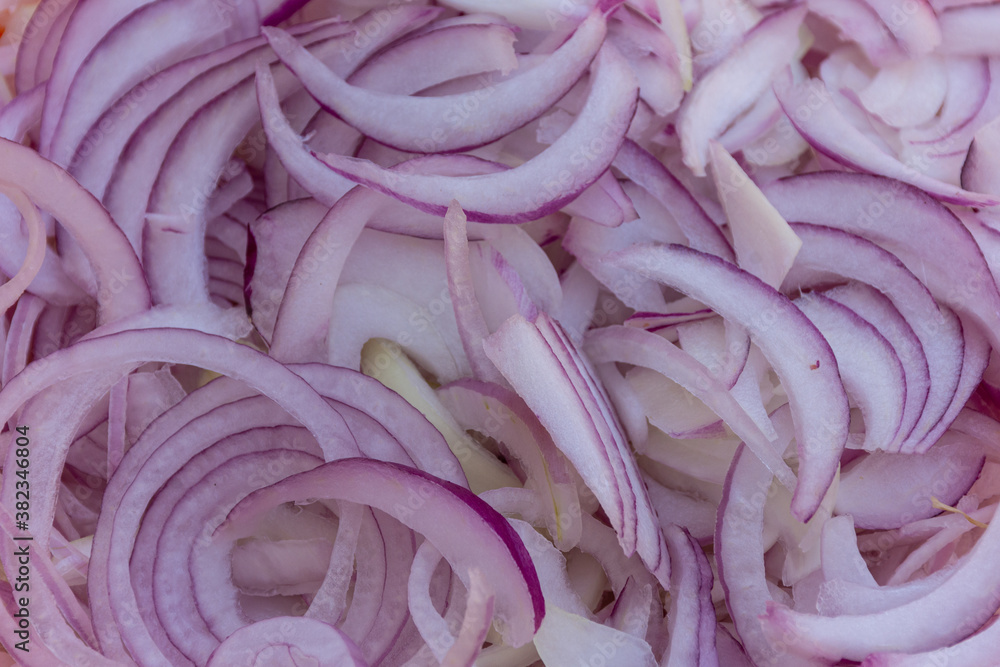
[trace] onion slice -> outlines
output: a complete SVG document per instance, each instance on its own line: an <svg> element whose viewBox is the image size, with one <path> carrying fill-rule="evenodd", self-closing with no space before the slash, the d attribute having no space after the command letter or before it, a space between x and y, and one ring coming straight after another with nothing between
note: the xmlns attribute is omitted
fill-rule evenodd
<svg viewBox="0 0 1000 667"><path fill-rule="evenodd" d="M278 616L249 625L232 634L215 650L207 663L208 667L227 667L233 665L303 665L303 659L316 667L369 667L358 647L344 634L332 626L312 619Z"/></svg>
<svg viewBox="0 0 1000 667"><path fill-rule="evenodd" d="M483 501L467 490L412 468L368 459L340 459L254 492L235 507L213 536L216 541L226 543L240 538L252 529L261 513L283 502L313 498L346 500L382 510L424 535L437 547L468 586L470 568L481 568L495 592L495 623L507 643L516 647L527 643L542 624L545 610L537 575L521 540L505 519ZM419 511L410 510L409 504L414 494L420 501Z"/></svg>
<svg viewBox="0 0 1000 667"><path fill-rule="evenodd" d="M416 97L370 91L347 83L305 50L294 38L278 28L264 28L263 32L279 57L296 75L318 102L364 134L386 145L406 151L427 153L457 152L488 144L537 118L568 91L584 73L601 46L606 32L606 23L600 11L594 11L577 29L572 37L538 66L525 73L471 92L439 97ZM394 122L406 118L406 123Z"/></svg>
<svg viewBox="0 0 1000 667"><path fill-rule="evenodd" d="M97 279L95 294L101 309L101 322L108 322L146 310L150 305L150 295L136 255L120 230L97 200L57 165L41 157L31 149L5 139L0 139L0 181L19 188L39 207L51 213L69 229L92 263Z"/></svg>
<svg viewBox="0 0 1000 667"><path fill-rule="evenodd" d="M350 179L408 203L421 210L443 216L452 200L458 200L471 222L516 223L539 218L556 211L573 200L597 180L612 163L615 153L623 141L637 104L638 85L626 62L613 46L606 43L595 58L592 90L584 107L570 128L547 150L516 168L495 174L462 178L395 173L364 160L334 155L318 156L334 171ZM595 133L603 138L592 151L589 146ZM579 164L579 168L570 171L565 164Z"/></svg>
<svg viewBox="0 0 1000 667"><path fill-rule="evenodd" d="M759 278L772 287L778 289L791 266L802 244L788 224L728 152L717 142L709 141L709 150L713 178L732 233L739 266Z"/></svg>
<svg viewBox="0 0 1000 667"><path fill-rule="evenodd" d="M793 83L787 74L775 82L774 90L785 113L802 136L820 153L852 169L896 179L919 188L928 194L945 202L968 206L1000 206L1000 199L994 196L971 192L928 176L905 165L896 158L887 154L869 138L859 130L836 108L830 92L821 80L811 79L798 84Z"/></svg>
<svg viewBox="0 0 1000 667"><path fill-rule="evenodd" d="M709 141L718 138L726 128L759 97L766 91L772 80L791 60L800 46L798 29L806 13L805 7L793 6L772 14L760 22L747 34L743 43L697 82L682 106L678 125L685 163L696 176L704 176L708 159Z"/></svg>
<svg viewBox="0 0 1000 667"><path fill-rule="evenodd" d="M763 352L786 387L791 404L799 455L799 474L791 510L802 521L808 520L818 508L826 491L835 475L841 452L847 441L849 409L835 358L829 345L812 323L784 296L755 277L720 259L677 245L662 246L639 246L610 256L609 261L666 284L711 307L718 313L744 327ZM780 312L783 326L773 325Z"/></svg>
<svg viewBox="0 0 1000 667"><path fill-rule="evenodd" d="M897 354L882 335L871 325L859 317L848 308L821 294L810 294L795 300L795 305L804 312L829 342L836 357L846 391L861 410L865 423L865 435L862 447L867 450L890 450L897 438L902 424L906 393L906 383L902 364Z"/></svg>
<svg viewBox="0 0 1000 667"><path fill-rule="evenodd" d="M486 340L485 349L487 355L535 413L558 447L572 463L599 500L617 534L624 552L629 555L637 551L648 568L666 588L669 584L669 562L663 537L636 464L606 395L596 383L593 371L554 321L541 313L533 324L519 315L512 316L500 329Z"/></svg>

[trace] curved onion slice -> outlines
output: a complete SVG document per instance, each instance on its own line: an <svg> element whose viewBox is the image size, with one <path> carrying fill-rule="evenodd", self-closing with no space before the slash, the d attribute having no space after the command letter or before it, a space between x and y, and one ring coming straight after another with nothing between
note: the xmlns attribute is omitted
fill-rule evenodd
<svg viewBox="0 0 1000 667"><path fill-rule="evenodd" d="M128 244L121 231L96 199L73 180L66 172L28 148L4 139L0 139L0 181L20 188L36 205L51 213L66 226L81 245L91 262L97 278L94 295L100 304L102 322L108 322L145 310L151 303L146 281L134 252L125 248Z"/></svg>
<svg viewBox="0 0 1000 667"><path fill-rule="evenodd" d="M483 351L483 342L490 332L476 294L470 259L466 216L457 201L453 201L445 217L444 230L445 261L447 269L449 290L463 347L476 378L488 382L502 381L502 377Z"/></svg>
<svg viewBox="0 0 1000 667"><path fill-rule="evenodd" d="M610 258L613 263L667 284L708 305L725 318L734 320L748 331L752 339L762 350L788 389L799 452L799 474L792 506L794 514L802 520L808 520L816 510L835 473L840 453L847 441L848 429L848 403L837 369L836 361L828 343L809 321L782 295L753 276L719 259L679 246L671 245L662 247L642 246L618 253ZM784 321L782 326L774 326L780 312Z"/></svg>
<svg viewBox="0 0 1000 667"><path fill-rule="evenodd" d="M593 371L554 321L541 313L533 324L516 314L486 340L485 349L487 355L535 413L558 447L575 466L583 479L597 497L608 516L627 556L637 551L649 570L666 586L669 579L669 563L663 538L634 460L605 394L596 384ZM560 414L573 414L573 420L561 420Z"/></svg>
<svg viewBox="0 0 1000 667"><path fill-rule="evenodd" d="M877 449L888 450L898 435L902 422L906 391L906 384L902 365L897 354L878 331L847 308L820 294L810 294L795 300L795 305L804 312L829 342L836 358L845 389L858 405L865 420L865 439L862 447L869 451Z"/></svg>
<svg viewBox="0 0 1000 667"><path fill-rule="evenodd" d="M668 665L705 665L718 664L718 657L715 653L715 634L716 628L714 607L711 603L712 572L702 549L684 529L669 524L664 530L674 566L671 604L668 616L668 623L671 641L667 651Z"/></svg>
<svg viewBox="0 0 1000 667"><path fill-rule="evenodd" d="M595 60L594 82L587 102L569 130L544 152L518 167L497 174L463 178L425 176L417 174L398 174L359 159L333 155L318 156L334 171L354 181L390 195L427 212L444 215L451 200L458 200L472 222L515 223L539 218L560 209L593 184L610 165L635 112L638 86L626 62L612 45L604 45ZM591 146L590 138L596 134L601 138ZM578 165L574 171L565 168L566 164Z"/></svg>
<svg viewBox="0 0 1000 667"><path fill-rule="evenodd" d="M483 567L496 593L494 622L511 645L520 646L528 641L543 622L545 611L536 573L520 539L507 522L481 499L458 486L404 466L365 459L344 459L329 463L253 493L234 508L214 536L215 542L232 542L252 528L262 512L284 502L314 498L342 499L378 508L402 521L434 543L468 586L469 567ZM410 510L408 504L413 494L419 499L419 511ZM463 528L456 532L454 521Z"/></svg>
<svg viewBox="0 0 1000 667"><path fill-rule="evenodd" d="M974 193L930 177L906 165L889 155L851 124L837 108L822 80L812 79L795 85L786 77L775 82L775 92L784 111L796 128L818 152L852 169L893 178L921 189L928 194L945 202L971 206L997 206L1000 200L993 196Z"/></svg>
<svg viewBox="0 0 1000 667"><path fill-rule="evenodd" d="M765 577L764 550L764 508L771 491L772 475L744 446L737 451L728 473L719 510L715 536L717 567L727 606L746 651L756 665L814 666L818 663L783 651L769 642L758 619L773 599Z"/></svg>
<svg viewBox="0 0 1000 667"><path fill-rule="evenodd" d="M246 626L229 636L212 655L207 667L225 667L231 665L251 665L262 664L288 666L310 664L320 667L368 667L358 647L336 628L312 619L289 617L275 617Z"/></svg>
<svg viewBox="0 0 1000 667"><path fill-rule="evenodd" d="M264 33L277 54L321 104L366 135L386 145L413 152L448 152L465 150L490 143L536 118L566 93L583 74L603 42L606 29L604 17L595 11L580 26L571 38L536 68L485 89L439 97L413 97L381 93L354 86L341 79L299 45L291 36L276 28L265 28ZM407 119L407 124L385 123L384 118ZM497 103L484 103L484 99L494 99Z"/></svg>
<svg viewBox="0 0 1000 667"><path fill-rule="evenodd" d="M977 0L809 0L790 4L728 0L448 0L443 3L341 0L0 0L0 253L0 456L0 535L15 548L1 550L0 665L111 667L164 665L673 665L992 664L998 602L996 498L1000 496L1000 180L1000 58L989 37L1000 11Z"/></svg>
<svg viewBox="0 0 1000 667"><path fill-rule="evenodd" d="M934 516L939 510L932 505L932 496L945 504L951 505L958 501L970 488L982 469L985 459L980 447L953 433L944 435L934 447L924 454L894 454L878 452L854 461L843 469L836 508L839 513L853 515L856 527L868 529L889 529L901 527L915 520Z"/></svg>
<svg viewBox="0 0 1000 667"><path fill-rule="evenodd" d="M679 127L685 163L697 176L703 176L708 162L708 142L719 137L724 129L765 92L773 79L790 61L800 46L798 29L805 15L804 7L791 7L771 15L762 21L747 34L744 42L696 84L682 107Z"/></svg>
<svg viewBox="0 0 1000 667"><path fill-rule="evenodd" d="M491 627L491 621L494 615L494 595L481 570L472 567L469 573L470 584L465 613L457 639L441 662L443 667L467 667L474 664L482 649L482 646Z"/></svg>

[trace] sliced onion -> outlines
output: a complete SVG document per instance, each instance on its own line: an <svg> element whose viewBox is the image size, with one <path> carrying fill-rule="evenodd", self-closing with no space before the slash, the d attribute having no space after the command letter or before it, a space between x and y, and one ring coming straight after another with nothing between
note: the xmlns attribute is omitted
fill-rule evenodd
<svg viewBox="0 0 1000 667"><path fill-rule="evenodd" d="M537 117L567 92L583 73L603 41L606 28L603 16L595 11L584 21L571 38L539 66L524 74L481 90L443 97L414 97L383 94L352 86L327 69L287 34L277 29L265 29L265 34L273 48L319 102L363 133L386 145L413 152L448 152L465 150L487 144L505 135ZM420 130L414 133L405 127L384 124L379 117L406 117ZM499 100L500 104L483 104L483 97Z"/></svg>
<svg viewBox="0 0 1000 667"><path fill-rule="evenodd" d="M680 130L685 164L698 176L703 176L708 159L708 141L719 137L724 129L754 102L766 90L774 76L786 66L799 47L798 28L804 16L802 8L790 8L771 15L760 23L747 35L743 44L712 70L694 87L681 112Z"/></svg>
<svg viewBox="0 0 1000 667"><path fill-rule="evenodd" d="M275 617L248 626L231 635L216 650L207 664L211 667L239 664L301 665L303 660L308 660L319 667L342 665L353 667L366 667L368 663L363 659L357 646L335 628L314 620L290 617Z"/></svg>
<svg viewBox="0 0 1000 667"><path fill-rule="evenodd" d="M541 624L545 614L537 577L521 542L510 526L485 503L461 487L402 466L363 459L346 459L331 463L256 492L236 506L216 532L215 541L231 541L251 527L262 511L288 500L329 497L348 500L377 507L410 525L433 541L465 580L469 575L468 567L489 565L488 574L496 592L495 624L503 626L502 632L515 647L528 641ZM464 533L457 533L428 513L431 508L445 512L478 537L470 542ZM422 512L416 512L407 506L412 493L416 493Z"/></svg>
<svg viewBox="0 0 1000 667"><path fill-rule="evenodd" d="M997 604L995 500L1000 494L1000 224L996 167L1000 69L989 29L1000 13L976 0L811 0L794 6L717 0L414 3L281 0L229 3L188 0L8 0L0 11L0 298L7 316L0 320L0 532L14 547L0 552L7 581L0 609L0 665L443 664L449 665L610 664L672 665L991 664Z"/></svg>
<svg viewBox="0 0 1000 667"><path fill-rule="evenodd" d="M647 567L664 585L669 578L669 566L662 535L658 530L650 503L617 421L610 412L609 401L600 389L595 387L593 372L554 322L542 314L534 324L516 314L486 341L486 353L504 376L538 416L559 448L574 465L606 511L627 556L637 550ZM572 421L559 421L555 415L565 411L576 415Z"/></svg>
<svg viewBox="0 0 1000 667"><path fill-rule="evenodd" d="M835 472L840 450L846 444L848 406L832 351L819 332L783 296L752 276L721 260L679 246L641 247L618 254L614 260L617 264L670 285L711 306L724 317L732 319L747 329L755 343L759 345L779 375L789 387L799 450L800 466L793 507L794 514L806 521L816 510ZM728 281L730 289L726 295L708 293L709 286L717 281ZM768 321L778 313L788 313L786 326L777 328Z"/></svg>
<svg viewBox="0 0 1000 667"><path fill-rule="evenodd" d="M398 175L358 159L332 155L319 156L331 169L357 182L390 195L428 212L444 214L451 199L458 199L471 221L513 223L538 218L557 210L576 197L609 167L635 111L637 85L621 55L611 46L605 46L595 60L595 80L588 102L570 129L548 150L520 167L494 175L457 179L409 174ZM571 173L559 166L573 161L573 155L583 169ZM490 197L490 192L517 193L517 196ZM596 134L602 137L591 146L586 138Z"/></svg>

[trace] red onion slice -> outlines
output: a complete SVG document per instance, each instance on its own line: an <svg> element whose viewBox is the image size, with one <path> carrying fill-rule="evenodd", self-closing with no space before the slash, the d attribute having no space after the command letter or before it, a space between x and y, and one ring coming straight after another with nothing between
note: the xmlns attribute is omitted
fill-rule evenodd
<svg viewBox="0 0 1000 667"><path fill-rule="evenodd" d="M470 260L466 216L457 202L453 200L445 217L444 228L445 261L448 274L448 285L457 325L465 352L476 378L488 382L502 382L502 377L483 350L483 342L490 333L476 293Z"/></svg>
<svg viewBox="0 0 1000 667"><path fill-rule="evenodd" d="M710 595L713 577L706 558L701 548L684 529L673 525L667 525L664 530L674 566L670 609L668 615L668 624L671 640L665 655L667 665L685 666L718 665L718 657L715 653L715 614Z"/></svg>
<svg viewBox="0 0 1000 667"><path fill-rule="evenodd" d="M469 567L483 567L496 593L494 622L511 645L519 646L529 641L542 622L545 612L537 577L520 539L505 520L484 502L465 489L418 471L394 464L362 459L345 459L327 464L269 487L256 491L234 508L214 536L215 541L231 541L252 527L261 512L283 502L296 499L317 498L344 499L378 508L402 521L431 540L450 562L467 585ZM422 512L409 511L407 503L414 492L421 501ZM442 515L451 517L465 527L462 532L453 531L452 523L439 520ZM470 532L476 536L473 540L467 539Z"/></svg>
<svg viewBox="0 0 1000 667"><path fill-rule="evenodd" d="M381 198L375 193L359 189L330 209L299 254L300 260L292 271L275 321L271 352L276 357L290 361L305 361L325 358L324 350L330 319L330 311L314 308L316 303L332 304L337 278L351 246L344 243L345 232L355 239L367 221L378 209ZM335 278L329 282L309 280L309 276L318 271L322 265L325 274ZM350 230L345 230L343 221L350 223ZM334 234L340 240L334 241Z"/></svg>
<svg viewBox="0 0 1000 667"><path fill-rule="evenodd" d="M985 460L980 448L962 437L950 432L925 454L895 454L877 452L845 466L841 475L841 485L836 507L838 513L853 515L855 526L865 529L889 529L901 527L915 520L936 515L940 511L931 505L932 496L946 504L952 505L967 492L981 471Z"/></svg>
<svg viewBox="0 0 1000 667"><path fill-rule="evenodd" d="M588 364L552 320L541 313L534 324L516 314L485 342L486 354L536 414L559 448L574 465L587 485L591 488L605 510L627 556L637 551L650 571L664 584L669 580L669 565L662 536L633 458L606 396L596 384ZM561 412L575 415L574 420L560 421L556 416Z"/></svg>
<svg viewBox="0 0 1000 667"><path fill-rule="evenodd" d="M779 288L802 244L784 219L750 179L739 165L719 143L710 140L708 151L711 162L714 181L727 217L739 266L759 278L772 287Z"/></svg>
<svg viewBox="0 0 1000 667"><path fill-rule="evenodd" d="M939 143L945 148L951 147L949 140L956 138L955 134L972 122L988 100L991 83L990 67L987 59L954 58L945 60L948 83L946 96L938 118L922 127L904 129L901 133L901 137L914 144ZM965 185L966 189L981 192L985 191L973 186Z"/></svg>
<svg viewBox="0 0 1000 667"><path fill-rule="evenodd" d="M587 102L570 129L544 152L518 167L494 175L463 178L437 177L414 174L395 174L366 161L334 155L319 156L332 170L357 182L406 202L421 210L443 216L452 198L458 200L472 222L517 223L542 217L561 208L593 184L610 165L634 114L638 91L637 84L626 63L614 46L603 46L594 63L594 82ZM562 166L574 160L581 166L571 173ZM596 134L603 138L590 149L588 140Z"/></svg>
<svg viewBox="0 0 1000 667"><path fill-rule="evenodd" d="M441 662L442 667L472 667L480 653L494 614L494 595L481 570L474 568L469 571L470 585L465 614L458 637Z"/></svg>
<svg viewBox="0 0 1000 667"><path fill-rule="evenodd" d="M224 667L237 664L246 665L266 664L284 667L303 667L307 664L317 667L369 667L358 647L340 631L329 625L310 619L290 617L275 617L248 626L234 633L216 649L207 663L208 667Z"/></svg>
<svg viewBox="0 0 1000 667"><path fill-rule="evenodd" d="M833 104L830 93L821 81L813 79L794 85L787 76L775 83L775 91L784 111L796 128L817 151L850 168L899 180L921 189L930 195L946 202L970 206L994 206L1000 204L997 198L968 191L930 177L908 167L892 156L888 155L850 123Z"/></svg>
<svg viewBox="0 0 1000 667"><path fill-rule="evenodd" d="M805 15L804 8L794 7L773 14L764 19L747 34L743 43L724 60L706 74L692 90L682 107L679 128L685 163L696 176L704 176L708 158L708 142L719 137L725 128L766 91L772 80L792 59L799 47L798 29Z"/></svg>
<svg viewBox="0 0 1000 667"><path fill-rule="evenodd" d="M765 635L758 618L766 609L772 598L765 575L764 553L764 506L771 493L772 474L742 445L733 460L727 476L719 509L715 535L717 569L725 595L726 604L746 651L755 665L812 666L820 662L784 652L777 646L773 645Z"/></svg>
<svg viewBox="0 0 1000 667"><path fill-rule="evenodd" d="M889 451L897 440L902 422L907 388L902 365L897 354L881 334L846 307L817 293L795 299L794 304L806 314L830 344L836 358L845 389L860 409L865 421L865 433L862 448L870 451L878 449Z"/></svg>
<svg viewBox="0 0 1000 667"><path fill-rule="evenodd" d="M292 37L277 29L265 28L264 33L277 54L319 102L364 134L386 145L413 152L448 152L465 150L490 143L536 118L566 93L583 74L603 42L606 29L604 18L600 12L593 12L580 26L569 40L546 59L541 65L482 91L438 97L413 97L381 93L350 85L309 55ZM382 118L407 118L413 126L381 122ZM500 104L482 104L484 94L498 100Z"/></svg>
<svg viewBox="0 0 1000 667"><path fill-rule="evenodd" d="M505 74L519 66L513 46L517 36L510 26L500 23L477 23L449 24L445 18L432 24L425 30L374 55L349 77L349 83L369 90L401 94L414 94L455 78L496 71ZM463 53L462 60L456 60L453 55L457 49Z"/></svg>
<svg viewBox="0 0 1000 667"><path fill-rule="evenodd" d="M926 401L921 408L920 418L911 432L904 434L904 440L892 446L912 452L944 415L958 388L965 351L961 326L954 314L938 306L925 286L891 254L859 237L816 225L798 224L794 226L804 245L798 256L800 264L794 269L789 283L799 286L805 286L823 278L816 271L825 272L835 265L842 275L868 283L885 294L914 330L920 342L929 371L930 383Z"/></svg>
<svg viewBox="0 0 1000 667"><path fill-rule="evenodd" d="M787 388L795 424L799 455L799 474L792 506L794 514L802 520L808 520L816 510L835 473L840 453L847 440L848 406L834 356L827 342L809 321L783 296L753 276L719 259L679 246L639 246L614 256L614 263L663 282L708 305L725 318L731 319L746 329L755 343L760 347ZM769 324L770 318L778 313L784 314L785 325L779 328Z"/></svg>

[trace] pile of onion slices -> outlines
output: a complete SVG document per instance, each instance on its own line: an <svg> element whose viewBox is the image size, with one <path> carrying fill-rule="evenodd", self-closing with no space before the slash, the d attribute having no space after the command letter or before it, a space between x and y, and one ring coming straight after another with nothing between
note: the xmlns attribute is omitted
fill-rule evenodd
<svg viewBox="0 0 1000 667"><path fill-rule="evenodd" d="M0 0L0 425L0 665L99 667L283 666L698 667L995 665L1000 603L1000 355L1000 5L969 0L388 0Z"/></svg>

